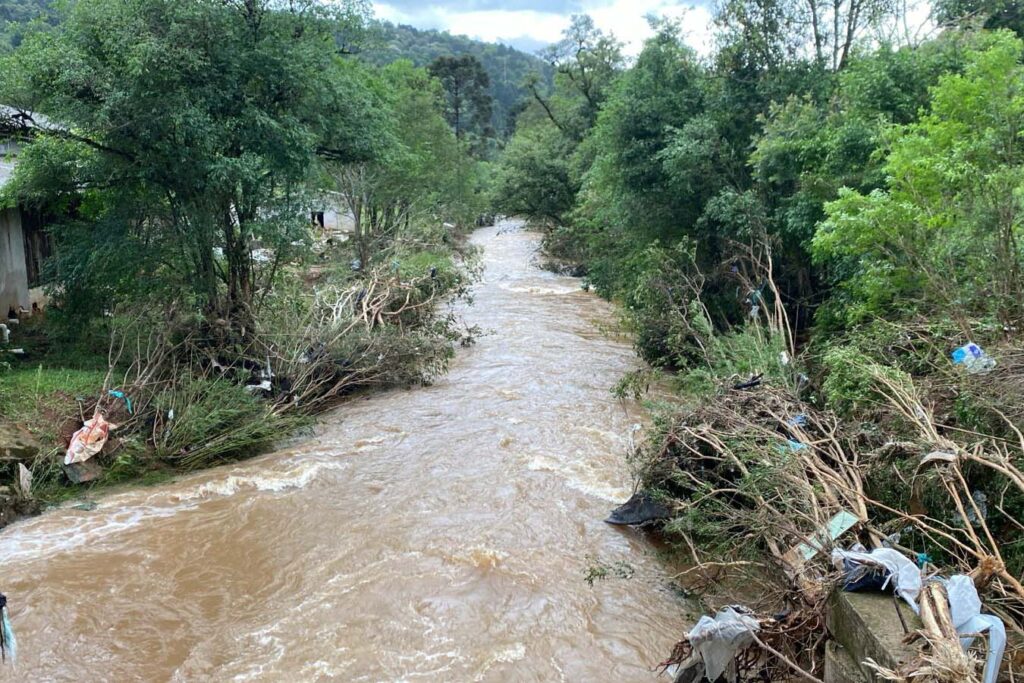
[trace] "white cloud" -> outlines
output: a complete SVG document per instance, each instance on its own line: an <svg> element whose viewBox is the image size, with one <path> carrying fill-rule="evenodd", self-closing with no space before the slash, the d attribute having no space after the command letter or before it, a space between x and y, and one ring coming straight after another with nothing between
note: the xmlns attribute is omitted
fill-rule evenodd
<svg viewBox="0 0 1024 683"><path fill-rule="evenodd" d="M377 17L389 21L408 24L422 28L436 28L490 42L516 43L525 40L547 44L557 41L571 20L568 13L537 10L481 10L461 11L442 5L426 5L413 10L404 10L384 2L374 2ZM681 18L687 42L703 55L711 51L711 14L704 5L695 6L672 0L582 0L582 11L592 16L598 27L613 33L624 43L626 54L636 55L642 47L642 42L653 34L646 17L650 15Z"/></svg>

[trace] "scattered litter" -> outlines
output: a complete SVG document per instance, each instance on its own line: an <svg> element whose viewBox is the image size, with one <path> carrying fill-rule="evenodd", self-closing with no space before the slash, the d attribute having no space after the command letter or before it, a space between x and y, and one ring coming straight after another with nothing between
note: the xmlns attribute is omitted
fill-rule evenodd
<svg viewBox="0 0 1024 683"><path fill-rule="evenodd" d="M804 414L799 414L787 420L787 425L794 427L803 427L807 425L807 416Z"/></svg>
<svg viewBox="0 0 1024 683"><path fill-rule="evenodd" d="M86 501L81 503L71 506L72 509L89 512L97 509L98 505L95 501Z"/></svg>
<svg viewBox="0 0 1024 683"><path fill-rule="evenodd" d="M841 568L849 566L852 570L862 566L877 568L886 572L886 578L880 587L883 590L892 585L895 592L907 602L916 613L918 611L917 600L922 587L921 571L912 561L896 550L888 548L879 548L872 551L835 549L832 553L833 564ZM849 581L851 576L844 574L844 578Z"/></svg>
<svg viewBox="0 0 1024 683"><path fill-rule="evenodd" d="M17 652L17 643L13 630L7 606L7 599L5 595L0 594L0 662L5 662L9 659L12 665L16 664Z"/></svg>
<svg viewBox="0 0 1024 683"><path fill-rule="evenodd" d="M19 462L18 464L19 486L22 496L26 498L31 498L32 478L32 473L24 464Z"/></svg>
<svg viewBox="0 0 1024 683"><path fill-rule="evenodd" d="M798 452L809 448L806 444L790 439L786 439L786 446L780 445L778 449L782 452Z"/></svg>
<svg viewBox="0 0 1024 683"><path fill-rule="evenodd" d="M172 408L168 410L167 415L167 420L169 421L173 421L175 416L175 412L173 408Z"/></svg>
<svg viewBox="0 0 1024 683"><path fill-rule="evenodd" d="M787 351L782 351L779 355L780 364L783 366L788 366L791 361L791 357Z"/></svg>
<svg viewBox="0 0 1024 683"><path fill-rule="evenodd" d="M101 451L107 440L110 431L113 427L98 411L94 417L84 423L83 427L76 431L73 435L64 460L64 465L70 465L87 461Z"/></svg>
<svg viewBox="0 0 1024 683"><path fill-rule="evenodd" d="M0 342L5 344L9 343L10 339L10 330L8 326L4 324L0 324Z"/></svg>
<svg viewBox="0 0 1024 683"><path fill-rule="evenodd" d="M764 374L753 375L748 381L732 385L734 390L742 390L754 388L760 385Z"/></svg>
<svg viewBox="0 0 1024 683"><path fill-rule="evenodd" d="M971 498L974 504L966 506L966 521L975 527L980 527L988 517L987 496L983 491L975 489L972 493ZM959 524L963 523L959 513L955 513Z"/></svg>
<svg viewBox="0 0 1024 683"><path fill-rule="evenodd" d="M996 365L996 361L992 358L979 346L973 343L969 343L951 352L951 356L954 364L963 366L969 374L984 374L990 372Z"/></svg>
<svg viewBox="0 0 1024 683"><path fill-rule="evenodd" d="M945 582L953 624L961 638L961 645L966 651L978 634L989 633L988 650L982 683L996 683L998 672L1005 648L1006 638L1005 626L1001 619L995 616L981 614L982 604L972 579L965 575L954 575Z"/></svg>
<svg viewBox="0 0 1024 683"><path fill-rule="evenodd" d="M131 414L133 413L132 403L130 398L123 392L118 390L109 390L108 393L111 397L121 400L124 402L128 413Z"/></svg>
<svg viewBox="0 0 1024 683"><path fill-rule="evenodd" d="M266 359L266 364L265 368L261 368L260 377L261 380L272 380L275 376L272 369L271 364L270 357L268 353Z"/></svg>
<svg viewBox="0 0 1024 683"><path fill-rule="evenodd" d="M252 395L258 392L270 392L272 388L270 380L264 380L258 384L247 385L243 388Z"/></svg>
<svg viewBox="0 0 1024 683"><path fill-rule="evenodd" d="M654 521L665 519L670 516L670 510L664 505L652 499L647 492L636 492L627 502L613 510L605 521L610 524L617 525L639 525Z"/></svg>
<svg viewBox="0 0 1024 683"><path fill-rule="evenodd" d="M14 355L18 356L22 356L26 355L24 348L14 348L9 350L9 352Z"/></svg>
<svg viewBox="0 0 1024 683"><path fill-rule="evenodd" d="M818 532L815 537L799 544L786 553L785 559L790 566L794 566L810 560L822 550L823 542L829 543L833 542L860 522L859 517L843 509L831 518L823 530Z"/></svg>
<svg viewBox="0 0 1024 683"><path fill-rule="evenodd" d="M754 617L737 611L740 607L726 607L717 613L714 618L704 615L687 635L689 641L704 664L706 680L715 681L730 667L734 665L736 653L754 643L754 634L760 630L760 624Z"/></svg>

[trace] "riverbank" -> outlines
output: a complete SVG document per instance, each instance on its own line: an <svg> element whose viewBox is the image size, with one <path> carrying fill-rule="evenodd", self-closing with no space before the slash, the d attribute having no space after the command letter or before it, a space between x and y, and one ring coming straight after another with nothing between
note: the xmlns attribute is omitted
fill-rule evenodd
<svg viewBox="0 0 1024 683"><path fill-rule="evenodd" d="M456 234L445 239L394 250L386 266L354 270L344 247L326 248L315 258L282 263L277 284L261 297L261 307L244 328L238 323L187 315L165 306L142 313L116 312L76 339L66 339L60 310L47 310L13 324L12 340L3 347L0 371L0 528L25 514L72 499L88 499L111 486L158 484L175 475L260 454L311 423L313 418L347 398L370 390L427 383L444 372L456 344L472 335L449 311L453 302L464 294L472 278L474 254ZM75 463L64 462L76 448ZM82 437L96 435L95 445Z"/></svg>

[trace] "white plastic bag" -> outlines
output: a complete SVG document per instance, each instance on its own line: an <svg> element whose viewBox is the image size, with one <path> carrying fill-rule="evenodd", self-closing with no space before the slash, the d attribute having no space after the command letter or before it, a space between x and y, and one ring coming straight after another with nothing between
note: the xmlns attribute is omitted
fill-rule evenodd
<svg viewBox="0 0 1024 683"><path fill-rule="evenodd" d="M956 629L959 634L975 634L988 632L989 636L988 650L983 679L983 683L996 683L999 669L1006 643L1005 625L998 617L981 614L981 602L971 577L964 575L955 575L946 581L946 589L949 601L952 620ZM973 637L961 638L961 646L966 650L973 641Z"/></svg>
<svg viewBox="0 0 1024 683"><path fill-rule="evenodd" d="M731 607L727 607L717 613L714 618L703 616L689 633L688 638L692 646L700 655L704 663L707 680L716 681L732 662L737 652L753 643L753 634L761 628L758 621L750 616L738 613Z"/></svg>
<svg viewBox="0 0 1024 683"><path fill-rule="evenodd" d="M86 421L81 429L76 431L73 435L64 460L64 465L85 462L100 452L105 444L112 426L98 411L92 419Z"/></svg>

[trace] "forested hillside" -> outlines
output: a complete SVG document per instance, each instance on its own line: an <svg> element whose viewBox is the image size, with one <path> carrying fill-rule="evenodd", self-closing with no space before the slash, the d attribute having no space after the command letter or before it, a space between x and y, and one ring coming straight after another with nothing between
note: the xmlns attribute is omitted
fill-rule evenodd
<svg viewBox="0 0 1024 683"><path fill-rule="evenodd" d="M399 59L409 59L417 66L429 66L437 57L471 55L479 60L490 77L491 93L494 99L492 126L502 138L510 134L515 118L529 94L524 83L532 73L540 74L543 81L550 82L551 67L543 60L508 46L483 42L434 30L423 30L404 25L395 25L388 22L374 22L367 45L360 53L360 57L373 64L383 65Z"/></svg>
<svg viewBox="0 0 1024 683"><path fill-rule="evenodd" d="M23 37L23 25L38 18L54 21L54 14L51 8L54 3L50 0L0 0L0 54L8 51L19 44Z"/></svg>

